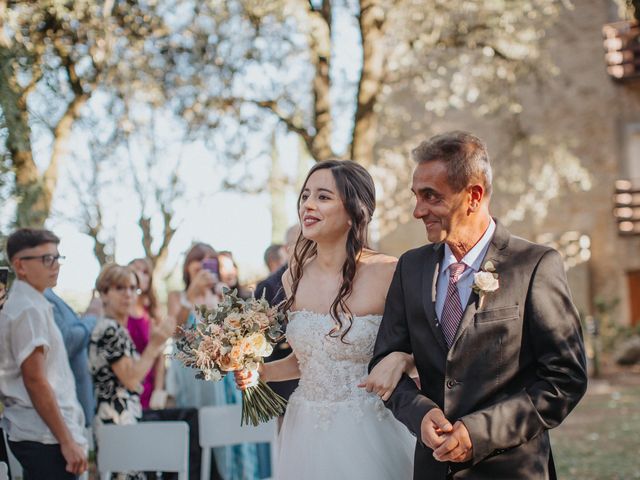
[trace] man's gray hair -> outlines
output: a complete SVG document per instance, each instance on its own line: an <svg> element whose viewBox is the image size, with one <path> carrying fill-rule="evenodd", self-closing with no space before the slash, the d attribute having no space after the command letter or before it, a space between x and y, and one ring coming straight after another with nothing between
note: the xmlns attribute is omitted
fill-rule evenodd
<svg viewBox="0 0 640 480"><path fill-rule="evenodd" d="M446 165L449 185L457 192L461 191L474 181L479 181L483 184L487 197L492 194L492 172L489 157L485 143L477 137L467 132L459 131L454 131L435 136L419 144L412 152L413 159L419 164L434 161L443 161Z"/></svg>

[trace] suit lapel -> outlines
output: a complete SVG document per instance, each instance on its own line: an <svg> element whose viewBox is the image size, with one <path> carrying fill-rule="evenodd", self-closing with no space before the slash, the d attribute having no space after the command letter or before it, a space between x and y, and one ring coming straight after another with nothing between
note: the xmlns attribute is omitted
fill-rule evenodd
<svg viewBox="0 0 640 480"><path fill-rule="evenodd" d="M495 218L496 228L493 238L481 263L481 269L489 261L491 261L499 274L499 266L509 241L510 234ZM452 346L453 350L457 341L473 321L476 312L480 309L479 304L480 298L478 294L472 291L467 304ZM483 308L487 305L482 305Z"/></svg>
<svg viewBox="0 0 640 480"><path fill-rule="evenodd" d="M423 305L430 328L440 347L446 352L447 348L444 337L438 322L435 306L437 281L444 249L441 243L434 246L434 254L429 256L423 271L422 287L422 293Z"/></svg>

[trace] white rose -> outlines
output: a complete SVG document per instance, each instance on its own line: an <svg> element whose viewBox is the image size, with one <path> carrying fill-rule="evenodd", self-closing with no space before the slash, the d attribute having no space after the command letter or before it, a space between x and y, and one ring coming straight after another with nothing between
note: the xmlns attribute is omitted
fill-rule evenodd
<svg viewBox="0 0 640 480"><path fill-rule="evenodd" d="M261 352L261 356L263 357L267 357L271 355L273 352L273 348L271 344L270 343L266 343L266 344Z"/></svg>
<svg viewBox="0 0 640 480"><path fill-rule="evenodd" d="M257 371L259 367L259 363L254 361L250 361L246 363L244 369L246 370L253 371Z"/></svg>
<svg viewBox="0 0 640 480"><path fill-rule="evenodd" d="M247 342L251 345L252 349L256 356L261 357L265 357L271 355L273 348L266 339L264 335L260 333L255 333L246 338Z"/></svg>
<svg viewBox="0 0 640 480"><path fill-rule="evenodd" d="M497 278L490 272L484 272L482 271L474 274L474 285L479 290L483 292L493 292L499 288L499 282Z"/></svg>

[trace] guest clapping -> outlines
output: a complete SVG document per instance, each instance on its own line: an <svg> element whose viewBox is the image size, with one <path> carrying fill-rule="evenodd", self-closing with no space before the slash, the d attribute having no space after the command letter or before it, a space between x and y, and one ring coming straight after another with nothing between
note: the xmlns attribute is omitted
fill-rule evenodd
<svg viewBox="0 0 640 480"><path fill-rule="evenodd" d="M103 304L105 316L99 320L93 331L89 351L89 361L95 387L97 406L95 421L98 425L104 423L127 424L136 423L142 416L140 397L142 390L141 382L153 367L167 340L175 330L175 322L170 319L163 320L152 319L148 343L141 355L137 352L127 329L127 323L130 311L135 303L139 286L138 280L132 268L110 263L102 269L96 282L96 289L99 293Z"/></svg>

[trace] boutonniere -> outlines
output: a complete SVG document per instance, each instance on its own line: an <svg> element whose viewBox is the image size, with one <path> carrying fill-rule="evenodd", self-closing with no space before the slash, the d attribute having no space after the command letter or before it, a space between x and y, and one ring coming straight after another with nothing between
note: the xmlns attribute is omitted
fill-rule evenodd
<svg viewBox="0 0 640 480"><path fill-rule="evenodd" d="M499 276L496 272L493 264L491 261L487 261L481 269L480 271L474 274L474 281L472 289L475 293L479 295L479 308L482 308L485 296L489 293L496 291L499 287Z"/></svg>

